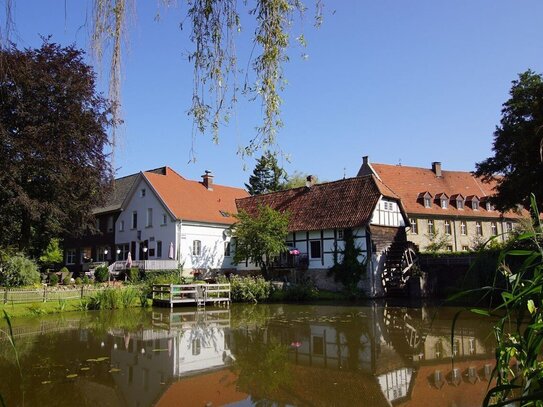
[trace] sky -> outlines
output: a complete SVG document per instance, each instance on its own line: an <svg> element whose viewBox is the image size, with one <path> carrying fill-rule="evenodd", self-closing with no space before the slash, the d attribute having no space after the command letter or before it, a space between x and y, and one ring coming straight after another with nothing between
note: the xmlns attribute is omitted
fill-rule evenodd
<svg viewBox="0 0 543 407"><path fill-rule="evenodd" d="M406 0L324 0L324 24L318 29L314 29L311 11L290 29L291 39L303 33L309 44L303 50L293 40L285 70L288 85L283 93L282 118L284 125L278 133L278 144L291 159L280 158L280 162L289 174L297 171L330 181L356 175L365 154L372 162L427 167L434 161L441 161L444 170L473 170L476 163L492 155L493 132L500 119L501 106L508 98L512 80L527 69L543 73L543 29L540 22L543 14L543 2L539 0L458 0L452 1ZM220 129L218 144L213 144L211 134L193 136L193 122L187 113L192 97L192 67L184 56L191 47L188 30L178 28L185 19L186 4L180 0L178 6L160 10L160 20L156 19L158 1L135 0L136 12L130 28L122 73L122 107L124 123L114 161L117 177L167 165L187 178L199 180L205 170L212 170L217 184L243 187L254 168L254 158L241 159L237 152L254 135L262 117L260 106L241 97L231 121ZM89 50L91 15L90 1L48 0L14 0L15 36L11 39L21 48L41 45L40 35L51 35L52 41ZM240 6L242 29L236 45L241 68L247 67L251 48L251 16ZM107 74L100 74L99 90L106 90ZM189 162L193 145L197 162Z"/></svg>

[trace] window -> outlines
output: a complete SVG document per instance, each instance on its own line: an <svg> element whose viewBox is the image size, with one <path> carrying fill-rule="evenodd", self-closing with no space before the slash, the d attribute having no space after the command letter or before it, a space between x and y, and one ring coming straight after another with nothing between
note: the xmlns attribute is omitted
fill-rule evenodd
<svg viewBox="0 0 543 407"><path fill-rule="evenodd" d="M107 231L109 232L113 232L114 227L113 223L113 216L109 216L107 219Z"/></svg>
<svg viewBox="0 0 543 407"><path fill-rule="evenodd" d="M383 201L383 207L385 211L393 211L394 209L394 204L393 202Z"/></svg>
<svg viewBox="0 0 543 407"><path fill-rule="evenodd" d="M156 244L156 257L161 258L162 256L162 241L157 241Z"/></svg>
<svg viewBox="0 0 543 407"><path fill-rule="evenodd" d="M477 236L483 236L483 232L482 225L481 221L476 221L476 232Z"/></svg>
<svg viewBox="0 0 543 407"><path fill-rule="evenodd" d="M135 210L132 214L132 229L136 229L137 227L137 213Z"/></svg>
<svg viewBox="0 0 543 407"><path fill-rule="evenodd" d="M126 260L128 255L129 249L129 244L121 244L117 246L116 255L117 257L115 258L119 261L124 260Z"/></svg>
<svg viewBox="0 0 543 407"><path fill-rule="evenodd" d="M460 229L461 235L467 235L467 226L466 221L461 221L460 224Z"/></svg>
<svg viewBox="0 0 543 407"><path fill-rule="evenodd" d="M148 208L146 214L146 227L152 227L152 218L153 212L152 208Z"/></svg>
<svg viewBox="0 0 543 407"><path fill-rule="evenodd" d="M427 230L428 234L432 235L435 234L435 228L434 221L430 219L429 218L427 226Z"/></svg>
<svg viewBox="0 0 543 407"><path fill-rule="evenodd" d="M75 264L76 256L76 250L74 249L68 249L66 252L66 263L67 265L71 265Z"/></svg>
<svg viewBox="0 0 543 407"><path fill-rule="evenodd" d="M456 200L457 204L457 208L459 209L463 209L464 207L464 201L462 199L458 199Z"/></svg>
<svg viewBox="0 0 543 407"><path fill-rule="evenodd" d="M109 255L110 253L107 247L97 247L97 261L102 262L106 261L109 259Z"/></svg>
<svg viewBox="0 0 543 407"><path fill-rule="evenodd" d="M441 199L441 208L443 209L447 209L448 207L448 200L446 199Z"/></svg>
<svg viewBox="0 0 543 407"><path fill-rule="evenodd" d="M121 220L119 223L119 231L122 232L123 232L125 227L124 220Z"/></svg>
<svg viewBox="0 0 543 407"><path fill-rule="evenodd" d="M321 258L321 244L320 240L318 241L310 241L310 257L313 258Z"/></svg>
<svg viewBox="0 0 543 407"><path fill-rule="evenodd" d="M192 347L192 355L194 355L195 356L200 354L201 352L201 342L199 338L197 339L193 339L191 349Z"/></svg>
<svg viewBox="0 0 543 407"><path fill-rule="evenodd" d="M193 243L192 254L195 256L200 256L201 254L201 241L199 240L194 240Z"/></svg>
<svg viewBox="0 0 543 407"><path fill-rule="evenodd" d="M452 252L453 250L453 246L451 245L447 245L446 249L447 249L448 252Z"/></svg>
<svg viewBox="0 0 543 407"><path fill-rule="evenodd" d="M141 189L140 192L140 197L145 197L146 195L146 189Z"/></svg>
<svg viewBox="0 0 543 407"><path fill-rule="evenodd" d="M431 206L431 198L429 197L425 197L424 200L424 205L426 208L430 208Z"/></svg>
<svg viewBox="0 0 543 407"><path fill-rule="evenodd" d="M230 242L224 242L224 256L226 257L230 257L231 255L231 253Z"/></svg>
<svg viewBox="0 0 543 407"><path fill-rule="evenodd" d="M486 210L489 211L493 211L494 209L493 205L489 202L486 202L485 207L486 205Z"/></svg>
<svg viewBox="0 0 543 407"><path fill-rule="evenodd" d="M479 208L479 202L477 201L472 201L472 209L474 210L478 210Z"/></svg>
<svg viewBox="0 0 543 407"><path fill-rule="evenodd" d="M418 220L416 219L409 219L411 227L411 233L414 234L418 234Z"/></svg>
<svg viewBox="0 0 543 407"><path fill-rule="evenodd" d="M337 239L339 240L343 240L344 238L344 230L342 229L338 229L337 234Z"/></svg>
<svg viewBox="0 0 543 407"><path fill-rule="evenodd" d="M451 235L451 224L449 220L445 220L444 223L445 234L447 235Z"/></svg>
<svg viewBox="0 0 543 407"><path fill-rule="evenodd" d="M162 225L166 225L167 223L167 214L164 213L162 216Z"/></svg>
<svg viewBox="0 0 543 407"><path fill-rule="evenodd" d="M85 247L81 248L80 257L81 255L81 263L86 263L92 261L91 255L92 251L91 247Z"/></svg>
<svg viewBox="0 0 543 407"><path fill-rule="evenodd" d="M155 249L153 248L149 248L148 253L148 257L155 257Z"/></svg>
<svg viewBox="0 0 543 407"><path fill-rule="evenodd" d="M513 230L513 226L512 222L506 222L506 231L507 233L511 233Z"/></svg>
<svg viewBox="0 0 543 407"><path fill-rule="evenodd" d="M497 236L498 233L497 222L491 222L491 233L493 236Z"/></svg>
<svg viewBox="0 0 543 407"><path fill-rule="evenodd" d="M463 245L462 247L462 251L469 251L469 247L467 245Z"/></svg>
<svg viewBox="0 0 543 407"><path fill-rule="evenodd" d="M324 337L314 336L312 339L312 353L315 355L324 355Z"/></svg>

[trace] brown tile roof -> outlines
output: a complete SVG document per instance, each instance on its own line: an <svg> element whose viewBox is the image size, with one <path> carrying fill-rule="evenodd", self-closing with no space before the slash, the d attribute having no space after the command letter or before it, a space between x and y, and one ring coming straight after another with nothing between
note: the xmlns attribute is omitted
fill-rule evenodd
<svg viewBox="0 0 543 407"><path fill-rule="evenodd" d="M304 187L250 197L236 201L238 208L246 211L251 214L255 214L259 206L266 205L282 212L288 211L289 215L289 231L304 231L339 228L346 228L367 225L371 220L371 216L381 194L391 198L397 199L396 195L387 187L372 176L365 176L314 185L310 188Z"/></svg>
<svg viewBox="0 0 543 407"><path fill-rule="evenodd" d="M188 180L183 177L167 166L164 175L151 172L142 173L159 196L170 210L178 219L211 223L227 224L231 224L235 222L235 218L231 216L225 216L222 214L233 214L237 213L235 202L236 199L247 197L248 193L244 189L213 184L213 190L208 190L201 182Z"/></svg>
<svg viewBox="0 0 543 407"><path fill-rule="evenodd" d="M439 194L445 193L453 201L459 194L463 197L476 196L484 202L484 198L494 194L495 182L486 183L469 172L457 171L442 171L442 176L438 178L431 169L394 165L371 163L371 166L382 181L386 185L400 197L407 213L421 215L453 216L499 218L502 214L497 211L487 211L484 207L474 210L466 203L463 209L457 209L455 205L449 204L447 209L441 209L439 200L433 199ZM426 208L419 197L426 192L429 192L433 198L431 208ZM511 218L517 218L521 216L511 211L503 215Z"/></svg>

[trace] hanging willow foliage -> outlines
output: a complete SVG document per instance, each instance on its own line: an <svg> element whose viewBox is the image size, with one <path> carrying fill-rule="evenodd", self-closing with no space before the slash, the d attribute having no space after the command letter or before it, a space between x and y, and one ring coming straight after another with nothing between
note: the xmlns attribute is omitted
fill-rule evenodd
<svg viewBox="0 0 543 407"><path fill-rule="evenodd" d="M235 42L236 36L241 30L240 5L255 19L256 25L253 40L254 47L242 87L243 92L252 100L261 100L263 120L256 130L256 134L239 152L242 156L249 155L260 149L269 149L276 146L277 130L283 125L280 116L281 101L280 92L284 89L283 64L288 61L287 49L290 43L289 31L293 25L296 14L301 22L307 9L301 0L257 0L253 2L233 0L183 0L187 7L186 16L191 25L189 37L194 47L187 57L194 69L194 84L189 114L193 117L195 132L204 133L211 130L213 142L218 142L220 124L227 121L237 98L239 87L235 80L238 69ZM121 123L121 68L127 23L135 9L134 0L93 0L93 23L91 45L98 64L109 55L109 97L113 105L113 118L115 123ZM12 16L13 0L4 0L6 7L6 22L0 30L0 41L9 43L9 34L12 29ZM315 0L315 22L317 27L322 23L323 13L322 0ZM157 0L160 5L168 7L176 4L177 0ZM114 128L111 141L114 148L118 145ZM295 38L305 47L305 38L301 35Z"/></svg>

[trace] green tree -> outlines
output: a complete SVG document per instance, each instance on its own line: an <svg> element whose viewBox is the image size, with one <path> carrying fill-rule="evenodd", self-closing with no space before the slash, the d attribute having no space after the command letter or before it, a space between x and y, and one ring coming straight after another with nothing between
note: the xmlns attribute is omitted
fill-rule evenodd
<svg viewBox="0 0 543 407"><path fill-rule="evenodd" d="M249 179L249 184L245 184L248 192L252 195L257 195L281 190L281 183L285 178L285 173L283 169L279 167L276 156L268 151L258 159L254 170Z"/></svg>
<svg viewBox="0 0 543 407"><path fill-rule="evenodd" d="M502 117L499 125L494 133L493 149L494 155L477 164L475 174L487 180L493 179L497 181L496 195L493 199L494 203L498 209L503 210L515 208L518 203L526 207L530 206L530 193L534 193L537 197L539 206L543 206L543 77L529 70L519 75L519 79L512 82L512 87L510 91L510 99L503 104Z"/></svg>
<svg viewBox="0 0 543 407"><path fill-rule="evenodd" d="M334 251L334 265L330 268L330 272L336 281L340 281L345 286L346 290L352 294L356 293L358 284L362 275L366 270L367 264L365 260L361 261L358 259L362 254L363 252L361 248L356 246L352 229L344 229L344 246L340 250L337 246Z"/></svg>
<svg viewBox="0 0 543 407"><path fill-rule="evenodd" d="M294 171L292 175L286 175L286 181L282 184L281 189L289 189L301 187L306 186L307 181L309 176L313 177L312 178L312 183L315 184L319 183L317 176L313 175L309 175L298 171Z"/></svg>
<svg viewBox="0 0 543 407"><path fill-rule="evenodd" d="M0 51L0 161L0 246L18 245L19 249L38 257L53 238L68 232L77 234L93 223L91 209L102 203L109 186L112 172L104 150L108 145L107 129L112 124L110 104L95 91L95 76L93 70L83 62L83 52L71 46L64 48L44 40L41 48L20 50L14 46Z"/></svg>
<svg viewBox="0 0 543 407"><path fill-rule="evenodd" d="M59 238L53 238L49 243L39 258L39 262L45 267L51 267L55 265L63 262L63 252L60 247Z"/></svg>
<svg viewBox="0 0 543 407"><path fill-rule="evenodd" d="M247 260L260 267L265 277L267 277L267 273L270 265L274 257L286 250L286 239L288 232L288 214L277 211L268 206L260 206L254 216L243 210L236 215L237 221L232 228L232 235L236 240L236 245L234 257L234 263L238 264Z"/></svg>

